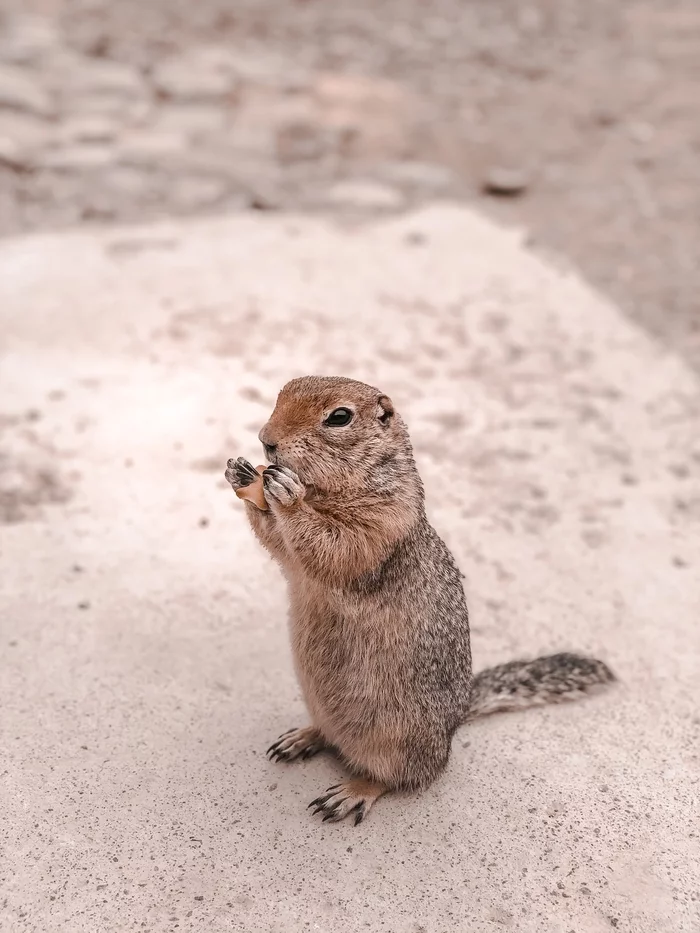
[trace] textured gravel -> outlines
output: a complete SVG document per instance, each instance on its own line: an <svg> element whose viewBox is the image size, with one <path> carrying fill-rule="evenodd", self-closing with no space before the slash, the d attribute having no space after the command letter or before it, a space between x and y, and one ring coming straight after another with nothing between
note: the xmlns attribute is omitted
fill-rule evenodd
<svg viewBox="0 0 700 933"><path fill-rule="evenodd" d="M526 226L538 247L567 257L636 319L700 367L700 122L696 108L700 83L700 8L694 0L630 0L626 2L557 0L469 2L459 0L322 3L317 0L243 0L234 6L227 0L137 2L6 0L0 32L0 232L257 208L383 213L442 196L472 200L497 217Z"/></svg>

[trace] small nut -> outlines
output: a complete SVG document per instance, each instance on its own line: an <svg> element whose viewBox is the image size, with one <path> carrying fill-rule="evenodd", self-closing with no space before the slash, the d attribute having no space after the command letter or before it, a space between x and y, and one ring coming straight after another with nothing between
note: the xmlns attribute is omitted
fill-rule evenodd
<svg viewBox="0 0 700 933"><path fill-rule="evenodd" d="M255 470L259 473L259 478L249 485L236 490L236 494L238 498L251 502L260 510L268 510L268 505L264 496L262 473L266 467L264 466L257 466Z"/></svg>

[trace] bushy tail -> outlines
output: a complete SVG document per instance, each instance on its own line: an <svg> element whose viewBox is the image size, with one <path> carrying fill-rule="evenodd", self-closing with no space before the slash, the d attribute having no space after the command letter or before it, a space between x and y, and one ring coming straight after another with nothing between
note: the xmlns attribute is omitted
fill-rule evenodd
<svg viewBox="0 0 700 933"><path fill-rule="evenodd" d="M605 685L612 683L616 678L609 668L600 660L569 653L562 653L527 661L514 661L484 670L474 677L470 706L466 721L495 712L515 710L578 699Z"/></svg>

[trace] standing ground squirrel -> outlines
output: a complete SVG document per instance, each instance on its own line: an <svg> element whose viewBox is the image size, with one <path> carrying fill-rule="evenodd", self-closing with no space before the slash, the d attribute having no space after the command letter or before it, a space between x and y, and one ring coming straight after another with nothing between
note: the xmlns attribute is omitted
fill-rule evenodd
<svg viewBox="0 0 700 933"><path fill-rule="evenodd" d="M307 377L293 380L282 389L273 412L259 436L271 465L261 474L267 511L246 500L245 507L254 533L283 570L289 586L291 639L295 665L313 725L285 733L267 751L278 762L309 757L326 748L338 754L354 776L332 787L310 804L327 820L337 821L351 814L357 825L380 796L389 791L423 789L438 777L448 761L452 736L460 725L483 714L578 698L593 688L615 680L604 662L571 654L507 663L472 676L468 615L461 575L448 549L429 523L424 510L424 494L405 424L386 395L363 383L340 377ZM252 483L258 475L247 460L229 460L226 478L236 491Z"/></svg>

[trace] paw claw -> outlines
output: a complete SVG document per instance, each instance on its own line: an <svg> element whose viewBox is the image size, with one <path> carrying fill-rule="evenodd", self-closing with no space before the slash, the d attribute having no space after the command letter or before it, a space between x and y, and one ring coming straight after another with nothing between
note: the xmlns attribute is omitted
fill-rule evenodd
<svg viewBox="0 0 700 933"><path fill-rule="evenodd" d="M313 815L323 812L322 822L338 822L349 816L353 817L353 822L356 827L363 821L376 799L386 792L386 788L382 785L366 780L357 778L347 780L331 787L309 804L309 808L314 807Z"/></svg>
<svg viewBox="0 0 700 933"><path fill-rule="evenodd" d="M321 795L314 800L308 805L307 809L315 805L319 805L319 809L323 808L325 804L333 795L332 793L328 793Z"/></svg>
<svg viewBox="0 0 700 933"><path fill-rule="evenodd" d="M248 461L241 457L227 460L227 468L224 475L226 479L234 489L242 488L251 485L260 476L255 469Z"/></svg>
<svg viewBox="0 0 700 933"><path fill-rule="evenodd" d="M325 745L323 738L315 727L307 727L288 730L269 746L265 754L271 762L289 762L298 758L305 759L321 751Z"/></svg>
<svg viewBox="0 0 700 933"><path fill-rule="evenodd" d="M265 491L273 501L284 506L290 505L304 497L305 488L295 473L288 468L273 465L263 470L263 483Z"/></svg>
<svg viewBox="0 0 700 933"><path fill-rule="evenodd" d="M360 824L363 820L365 815L365 805L364 801L361 801L352 808L349 812L351 814L356 811L357 811L354 818L354 825L356 826Z"/></svg>

